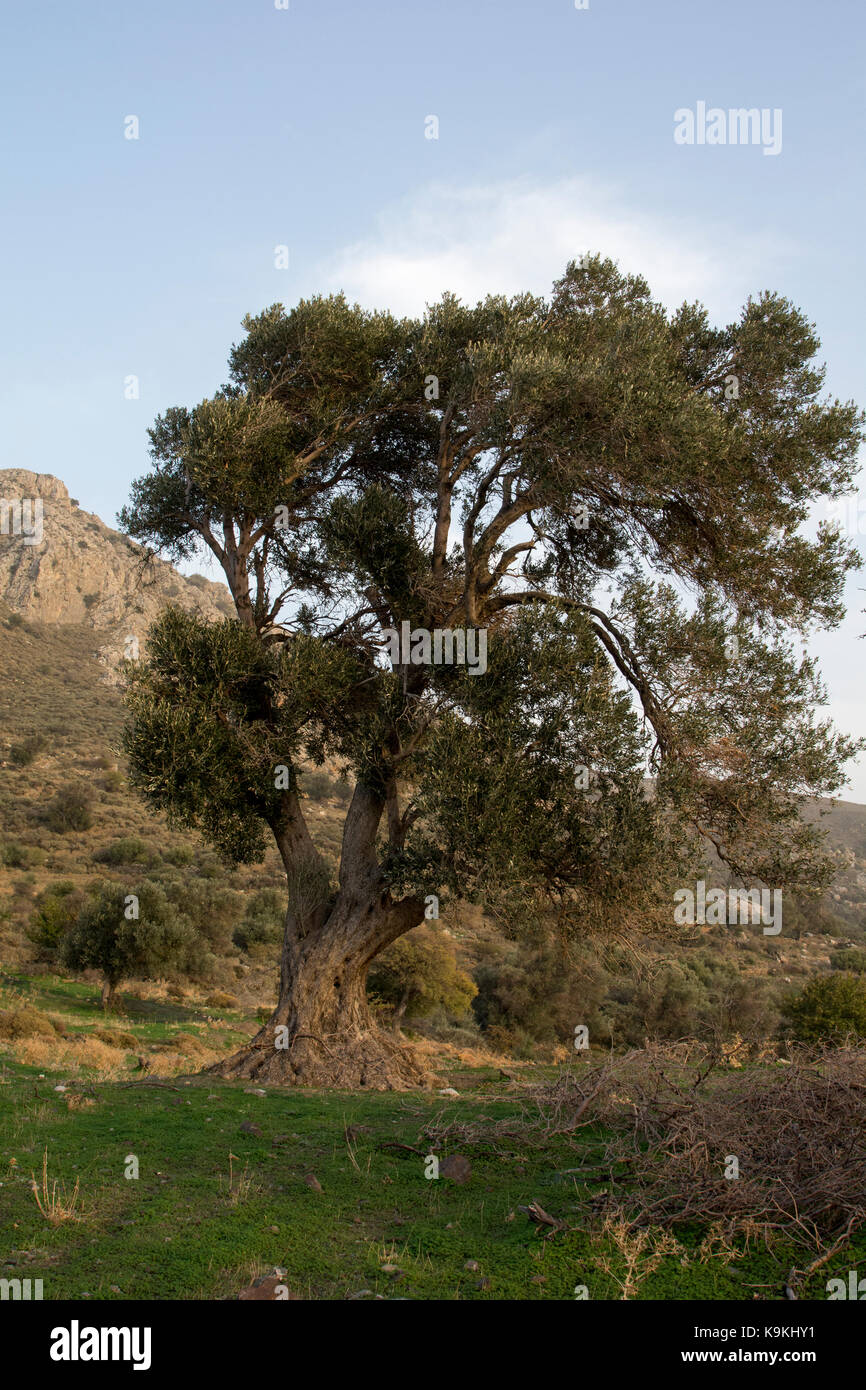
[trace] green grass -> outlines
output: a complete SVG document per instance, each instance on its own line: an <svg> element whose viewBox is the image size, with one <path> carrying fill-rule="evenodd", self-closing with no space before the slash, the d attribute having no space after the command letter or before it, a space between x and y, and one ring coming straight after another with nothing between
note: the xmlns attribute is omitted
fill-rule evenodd
<svg viewBox="0 0 866 1390"><path fill-rule="evenodd" d="M264 1097L207 1076L177 1076L160 1085L107 1082L16 1062L7 1047L0 1055L0 1278L42 1278L45 1299L232 1299L253 1277L281 1268L290 1291L306 1298L341 1299L365 1289L389 1299L573 1300L575 1285L584 1284L593 1300L619 1299L626 1260L610 1239L600 1240L585 1201L601 1189L581 1173L600 1159L603 1134L585 1129L577 1141L557 1137L539 1149L506 1138L507 1153L464 1147L473 1169L465 1185L423 1176L429 1144L421 1132L435 1118L470 1120L516 1116L522 1103L494 1068L462 1070L448 1077L462 1095L373 1093L366 1095L268 1089ZM638 1285L640 1299L780 1299L787 1270L809 1262L802 1252L755 1246L731 1263L697 1260L700 1228L677 1232L681 1248ZM137 1035L144 1049L217 1014L241 1036L238 1012L127 998L130 1009L117 1025ZM29 983L6 978L6 992L61 1016L69 1030L87 1032L105 1022L94 1006L94 988L50 977ZM80 1181L79 1219L52 1224L40 1213L30 1187L31 1172L39 1181L46 1148L49 1180L60 1179L67 1193ZM846 1272L866 1257L862 1242L817 1272L802 1295L823 1300L827 1278ZM534 1201L573 1228L546 1241L520 1208ZM242 1176L250 1188L239 1196L229 1192L230 1156L234 1187ZM139 1178L124 1177L129 1154L138 1159ZM94 1104L70 1111L71 1095L80 1095ZM381 1272L383 1263L399 1266L400 1277ZM304 1180L311 1172L323 1187L316 1192ZM246 1121L259 1126L261 1135L241 1130ZM347 1143L346 1126L363 1126Z"/></svg>
<svg viewBox="0 0 866 1390"><path fill-rule="evenodd" d="M627 1271L625 1252L599 1230L602 1207L590 1206L611 1181L598 1171L606 1135L589 1127L573 1140L561 1135L536 1146L517 1135L492 1145L459 1143L436 1150L467 1155L472 1172L465 1185L425 1178L426 1126L435 1120L494 1121L518 1117L527 1101L521 1083L554 1075L553 1067L511 1068L522 1080L515 1087L497 1068L448 1061L440 1075L460 1096L424 1092L341 1094L267 1088L264 1096L193 1071L200 1064L166 1048L179 1034L201 1037L225 1053L255 1031L250 1010L213 1008L195 999L140 999L121 989L119 1017L102 1015L96 984L8 970L0 974L0 1009L28 1006L61 1023L66 1037L44 1042L38 1066L17 1060L14 1045L0 1042L0 1278L42 1279L45 1299L233 1299L253 1278L279 1267L290 1290L303 1298L343 1299L364 1289L388 1299L572 1300L582 1284L592 1300L619 1300ZM813 1256L782 1244L770 1250L755 1240L738 1258L700 1258L701 1226L675 1231L680 1248L648 1273L639 1259L636 1299L783 1300L783 1285L791 1266L805 1267ZM118 1053L117 1074L106 1080L84 1060L66 1071L54 1058L58 1048L107 1026L133 1035L136 1045ZM79 1183L78 1219L51 1224L40 1211L30 1187L32 1173L39 1182L46 1149L49 1183L57 1178L67 1195ZM824 1300L827 1280L866 1263L866 1237L861 1236L803 1285L800 1297ZM520 1209L533 1202L568 1226L548 1240ZM164 1084L141 1081L139 1054ZM127 1155L136 1155L139 1177L125 1178ZM323 1190L313 1190L304 1179L312 1172ZM397 1265L399 1277L383 1272L382 1264ZM71 1096L91 1103L70 1110ZM347 1142L346 1126L360 1127ZM241 1129L255 1123L261 1135Z"/></svg>

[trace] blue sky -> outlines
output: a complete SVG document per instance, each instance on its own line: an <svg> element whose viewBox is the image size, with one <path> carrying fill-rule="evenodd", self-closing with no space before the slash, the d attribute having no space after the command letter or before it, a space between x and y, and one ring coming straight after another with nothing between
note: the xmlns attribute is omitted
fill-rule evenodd
<svg viewBox="0 0 866 1390"><path fill-rule="evenodd" d="M818 324L832 394L863 400L864 12L861 0L731 0L724 7L699 0L593 0L581 11L569 0L294 0L283 11L270 0L152 0L142 5L11 1L5 6L0 71L2 165L3 465L56 473L83 505L112 523L133 478L146 467L146 427L166 405L196 402L224 381L226 356L244 313L316 291L342 288L362 302L409 312L449 287L470 300L488 291L545 290L571 257L596 249L645 274L657 295L670 304L700 297L721 322L733 316L747 295L770 287L791 297ZM816 639L841 727L864 734L864 571L850 582L852 616L842 630ZM768 157L758 145L675 145L674 111L706 105L782 109L782 150ZM866 555L866 525L854 502L847 521ZM289 247L289 269L274 268L276 245ZM139 378L140 399L124 399L124 380ZM866 766L849 794L866 802ZM126 116L140 122L139 140L124 139ZM439 139L424 138L429 115L439 118Z"/></svg>

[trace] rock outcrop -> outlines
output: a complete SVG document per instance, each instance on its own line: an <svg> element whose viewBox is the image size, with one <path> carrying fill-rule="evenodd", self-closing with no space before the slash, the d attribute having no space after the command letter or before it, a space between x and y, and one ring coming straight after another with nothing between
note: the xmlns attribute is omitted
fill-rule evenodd
<svg viewBox="0 0 866 1390"><path fill-rule="evenodd" d="M146 632L160 610L169 603L214 620L235 615L227 587L200 576L185 577L167 562L149 557L138 543L105 525L99 517L80 509L59 478L22 469L0 470L0 596L11 609L32 622L85 625L99 632L99 655L109 679L116 679L117 664L136 638L142 653L146 647Z"/></svg>

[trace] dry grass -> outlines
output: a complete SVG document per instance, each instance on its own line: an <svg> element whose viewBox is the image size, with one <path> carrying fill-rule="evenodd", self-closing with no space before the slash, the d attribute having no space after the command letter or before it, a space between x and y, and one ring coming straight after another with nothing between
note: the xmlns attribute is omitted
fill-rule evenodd
<svg viewBox="0 0 866 1390"><path fill-rule="evenodd" d="M58 1179L50 1180L48 1176L48 1151L46 1147L43 1157L41 1190L39 1184L32 1173L30 1186L39 1209L44 1218L54 1225L67 1221L78 1221L81 1215L76 1210L79 1199L79 1181L77 1177L71 1193L67 1195L65 1185Z"/></svg>
<svg viewBox="0 0 866 1390"><path fill-rule="evenodd" d="M42 1037L52 1039L64 1031L63 1026L43 1012L28 1005L8 1010L0 1010L0 1037L6 1041L15 1042L25 1038Z"/></svg>
<svg viewBox="0 0 866 1390"><path fill-rule="evenodd" d="M473 1068L498 1066L509 1071L532 1067L532 1063L519 1061L508 1055L495 1052L483 1047L462 1046L421 1036L414 1036L409 1040L404 1040L404 1045L412 1047L423 1061L434 1069L445 1067L449 1061Z"/></svg>
<svg viewBox="0 0 866 1390"><path fill-rule="evenodd" d="M260 1184L255 1184L248 1172L248 1163L244 1163L243 1170L236 1173L233 1166L234 1162L239 1162L239 1158L230 1152L228 1156L229 1160L229 1170L228 1185L225 1192L229 1205L235 1206L244 1201L252 1194L257 1194L262 1190ZM219 1184L222 1191L224 1179L220 1177Z"/></svg>
<svg viewBox="0 0 866 1390"><path fill-rule="evenodd" d="M609 1215L603 1221L595 1239L597 1244L604 1240L610 1243L623 1263L624 1271L622 1275L617 1272L617 1262L612 1252L599 1254L595 1258L596 1265L620 1286L622 1302L631 1298L639 1291L641 1284L656 1271L664 1259L679 1255L683 1264L688 1263L684 1248L669 1231L652 1227L635 1228L625 1217Z"/></svg>
<svg viewBox="0 0 866 1390"><path fill-rule="evenodd" d="M730 1260L754 1239L766 1246L781 1238L817 1253L821 1262L866 1224L866 1046L831 1049L797 1049L783 1066L777 1058L756 1060L741 1049L714 1052L698 1043L648 1046L597 1065L591 1060L563 1071L555 1081L529 1088L519 1112L500 1119L457 1120L444 1108L420 1131L433 1152L452 1147L518 1161L528 1151L542 1149L555 1137L571 1142L584 1161L574 1172L583 1225L599 1228L613 1240L630 1269L622 1297L630 1297L654 1264L656 1251L674 1253L662 1234L692 1221L708 1228L698 1256L703 1260L721 1251ZM585 1129L602 1125L607 1133L599 1160L587 1161ZM553 1234L569 1224L542 1213Z"/></svg>

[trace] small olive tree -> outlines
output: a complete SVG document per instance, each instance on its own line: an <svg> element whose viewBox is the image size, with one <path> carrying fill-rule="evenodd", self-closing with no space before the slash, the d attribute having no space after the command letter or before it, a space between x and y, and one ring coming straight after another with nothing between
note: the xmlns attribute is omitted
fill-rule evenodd
<svg viewBox="0 0 866 1390"><path fill-rule="evenodd" d="M203 953L201 939L189 919L172 904L158 885L145 881L132 894L120 884L102 883L81 909L75 922L62 942L59 953L61 962L72 970L96 969L103 974L102 1007L107 1010L113 1007L116 991L121 980L134 976L152 976L172 968L187 969L200 962Z"/></svg>

